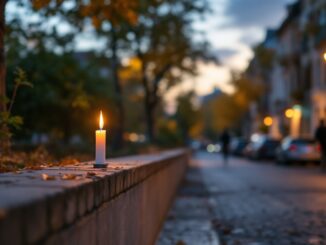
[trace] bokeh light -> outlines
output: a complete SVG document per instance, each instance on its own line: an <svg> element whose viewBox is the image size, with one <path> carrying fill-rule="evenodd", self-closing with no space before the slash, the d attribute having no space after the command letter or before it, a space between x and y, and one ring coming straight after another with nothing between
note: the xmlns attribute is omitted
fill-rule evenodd
<svg viewBox="0 0 326 245"><path fill-rule="evenodd" d="M264 122L263 120L265 126L271 126L273 124L273 120L272 117L268 116L264 118Z"/></svg>
<svg viewBox="0 0 326 245"><path fill-rule="evenodd" d="M285 116L288 118L292 118L294 115L294 110L291 108L287 109L285 112Z"/></svg>

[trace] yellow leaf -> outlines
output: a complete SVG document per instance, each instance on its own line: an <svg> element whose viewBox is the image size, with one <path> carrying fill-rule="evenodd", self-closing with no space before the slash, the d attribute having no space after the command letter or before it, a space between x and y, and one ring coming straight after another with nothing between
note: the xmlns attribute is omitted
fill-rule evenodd
<svg viewBox="0 0 326 245"><path fill-rule="evenodd" d="M77 176L74 174L65 174L61 176L61 179L64 180L75 180Z"/></svg>
<svg viewBox="0 0 326 245"><path fill-rule="evenodd" d="M51 176L47 174L43 173L41 176L43 180L47 181L51 180L55 180L56 179L55 176Z"/></svg>

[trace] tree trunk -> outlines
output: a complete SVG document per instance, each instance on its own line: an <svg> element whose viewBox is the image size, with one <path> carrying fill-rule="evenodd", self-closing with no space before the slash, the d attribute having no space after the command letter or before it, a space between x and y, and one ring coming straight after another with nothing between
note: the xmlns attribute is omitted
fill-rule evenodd
<svg viewBox="0 0 326 245"><path fill-rule="evenodd" d="M158 99L158 92L159 84L169 70L172 66L173 65L169 64L163 67L161 71L157 73L157 74L153 80L149 81L146 74L146 63L145 65L143 60L142 63L142 69L143 85L145 92L145 99L144 101L145 105L146 119L147 129L147 133L148 139L150 143L155 143L156 138L155 135L155 110L157 105ZM150 88L149 83L153 84L153 88ZM141 59L141 56L138 57Z"/></svg>
<svg viewBox="0 0 326 245"><path fill-rule="evenodd" d="M152 102L151 100L151 96L150 91L147 90L145 93L145 101L144 99L145 107L147 132L148 141L151 143L154 143L155 141L155 134L154 130L155 126L155 121L154 117L155 111L155 107Z"/></svg>
<svg viewBox="0 0 326 245"><path fill-rule="evenodd" d="M7 1L8 0L0 0L0 114L1 112L0 118L1 120L1 115L5 120L6 115L3 115L7 112L6 99L6 73L5 50L5 46L4 42L5 34L5 9ZM0 135L1 133L0 141L0 152L5 154L9 153L11 144L10 140L11 136L7 123L2 121L0 125Z"/></svg>
<svg viewBox="0 0 326 245"><path fill-rule="evenodd" d="M5 47L4 43L5 31L5 6L7 1L5 0L0 0L0 95L1 99L0 108L0 112L4 112L7 110L5 101L6 93L6 72L5 53Z"/></svg>
<svg viewBox="0 0 326 245"><path fill-rule="evenodd" d="M142 74L142 82L144 90L145 97L144 99L145 117L146 121L147 133L147 138L149 143L154 143L155 139L154 128L154 107L152 103L151 97L152 95L149 86L149 82L146 73L147 66L145 62L142 58L142 55L138 55L139 59L141 60L142 66L141 70Z"/></svg>
<svg viewBox="0 0 326 245"><path fill-rule="evenodd" d="M117 123L115 129L113 143L113 149L117 150L122 148L123 144L124 121L124 111L122 93L122 89L118 73L119 63L117 53L117 38L116 33L114 29L114 27L112 27L112 33L111 31L112 37L111 42L112 60L111 58L112 65L111 70L112 68L113 79L115 91L116 98L117 114Z"/></svg>

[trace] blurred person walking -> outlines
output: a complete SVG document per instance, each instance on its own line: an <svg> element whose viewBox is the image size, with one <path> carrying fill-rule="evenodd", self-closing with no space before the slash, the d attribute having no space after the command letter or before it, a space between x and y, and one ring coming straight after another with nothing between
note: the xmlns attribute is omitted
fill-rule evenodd
<svg viewBox="0 0 326 245"><path fill-rule="evenodd" d="M319 142L321 149L321 155L322 153L321 161L321 165L322 171L326 171L326 129L325 122L324 120L320 120L320 123L316 130L315 135L316 140Z"/></svg>
<svg viewBox="0 0 326 245"><path fill-rule="evenodd" d="M224 165L227 165L228 164L229 150L230 142L230 138L231 138L229 133L227 129L225 129L222 134L221 136L222 152L224 161Z"/></svg>

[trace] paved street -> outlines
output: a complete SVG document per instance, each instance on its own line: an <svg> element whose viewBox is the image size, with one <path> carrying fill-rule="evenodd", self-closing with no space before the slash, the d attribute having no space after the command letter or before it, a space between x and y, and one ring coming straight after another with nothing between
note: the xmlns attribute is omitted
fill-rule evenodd
<svg viewBox="0 0 326 245"><path fill-rule="evenodd" d="M217 245L219 239L221 244L236 245L277 245L296 244L300 245L319 244L326 244L326 174L321 174L317 166L295 166L291 167L281 166L266 162L252 162L242 159L231 159L229 166L223 166L220 156L206 153L199 153L193 160L185 180L163 229L157 245L164 245L182 244L191 245Z"/></svg>

